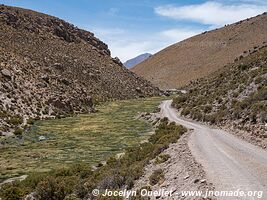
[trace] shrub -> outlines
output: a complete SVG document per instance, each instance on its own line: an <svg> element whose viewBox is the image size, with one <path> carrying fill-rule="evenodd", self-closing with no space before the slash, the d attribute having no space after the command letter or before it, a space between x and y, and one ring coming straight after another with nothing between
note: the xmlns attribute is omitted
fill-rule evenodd
<svg viewBox="0 0 267 200"><path fill-rule="evenodd" d="M205 115L204 117L204 121L210 122L210 123L214 124L216 121L216 115L212 114L208 115Z"/></svg>
<svg viewBox="0 0 267 200"><path fill-rule="evenodd" d="M13 125L19 125L23 123L23 118L20 116L17 115L15 116L10 117L9 121L8 119L8 123L12 124Z"/></svg>
<svg viewBox="0 0 267 200"><path fill-rule="evenodd" d="M9 117L9 114L5 111L0 111L0 118L4 118ZM2 109L2 108L1 107L1 109Z"/></svg>
<svg viewBox="0 0 267 200"><path fill-rule="evenodd" d="M240 64L238 68L240 69L238 70L244 71L248 69L248 66L244 64Z"/></svg>
<svg viewBox="0 0 267 200"><path fill-rule="evenodd" d="M192 113L192 118L196 120L202 120L203 116L201 112L199 110L196 110L192 111L191 115Z"/></svg>
<svg viewBox="0 0 267 200"><path fill-rule="evenodd" d="M35 120L33 118L29 118L27 121L28 124L33 125Z"/></svg>
<svg viewBox="0 0 267 200"><path fill-rule="evenodd" d="M67 177L69 178L63 177L54 177L50 176L40 182L38 184L36 188L36 193L38 197L38 199L43 200L53 199L58 200L64 200L64 198L68 195L69 195L74 191L74 187L75 183L76 182L74 177Z"/></svg>
<svg viewBox="0 0 267 200"><path fill-rule="evenodd" d="M157 169L159 170L155 170L149 178L149 182L151 186L152 184L152 186L155 185L160 181L164 179L164 174L162 169Z"/></svg>
<svg viewBox="0 0 267 200"><path fill-rule="evenodd" d="M190 114L190 109L188 108L184 108L181 113L181 115L186 116Z"/></svg>
<svg viewBox="0 0 267 200"><path fill-rule="evenodd" d="M205 107L204 105L203 111L206 113L210 113L212 110L212 106L210 105L206 105Z"/></svg>
<svg viewBox="0 0 267 200"><path fill-rule="evenodd" d="M70 195L65 198L63 199L66 200L80 200L80 198L79 198L74 195Z"/></svg>
<svg viewBox="0 0 267 200"><path fill-rule="evenodd" d="M16 130L15 128L14 135L18 136L21 136L23 133L23 129L19 128L17 128Z"/></svg>
<svg viewBox="0 0 267 200"><path fill-rule="evenodd" d="M182 94L178 96L173 99L173 105L176 106L182 106L180 105L184 103L185 101L186 103L187 98L188 99L186 94Z"/></svg>
<svg viewBox="0 0 267 200"><path fill-rule="evenodd" d="M168 154L161 154L156 158L155 162L156 164L160 164L166 162L170 157L170 155Z"/></svg>
<svg viewBox="0 0 267 200"><path fill-rule="evenodd" d="M255 84L259 84L263 82L264 82L264 78L262 77L257 77L255 80Z"/></svg>
<svg viewBox="0 0 267 200"><path fill-rule="evenodd" d="M9 183L11 184L7 184L3 185L0 191L0 195L1 199L6 200L19 200L23 199L23 198L27 193L27 191L23 190L24 189L20 187L16 184L18 183Z"/></svg>
<svg viewBox="0 0 267 200"><path fill-rule="evenodd" d="M254 101L260 101L267 100L267 87L264 87L262 88L253 94L253 97L252 97Z"/></svg>

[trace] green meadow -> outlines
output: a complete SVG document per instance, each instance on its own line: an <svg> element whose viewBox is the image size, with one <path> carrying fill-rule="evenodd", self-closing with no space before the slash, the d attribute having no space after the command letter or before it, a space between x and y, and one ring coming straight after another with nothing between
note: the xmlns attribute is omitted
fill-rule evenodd
<svg viewBox="0 0 267 200"><path fill-rule="evenodd" d="M123 152L125 148L134 146L147 139L153 132L153 126L144 120L135 119L139 112L150 112L154 111L162 100L163 98L155 97L153 98L118 101L109 102L97 106L98 113L83 115L79 115L74 117L39 121L35 122L30 131L26 134L21 139L13 137L7 138L1 138L1 142L5 143L5 147L0 149L0 179L4 179L34 172L45 172L75 163L83 162L92 165L96 165L111 156ZM46 139L42 141L38 141L40 136L44 136Z"/></svg>

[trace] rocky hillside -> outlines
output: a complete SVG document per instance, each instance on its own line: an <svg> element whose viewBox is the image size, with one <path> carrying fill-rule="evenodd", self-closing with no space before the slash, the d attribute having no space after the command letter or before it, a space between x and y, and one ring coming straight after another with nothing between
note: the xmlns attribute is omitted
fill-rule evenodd
<svg viewBox="0 0 267 200"><path fill-rule="evenodd" d="M142 62L146 60L152 56L153 55L149 53L145 53L143 54L142 54L125 62L124 65L126 68L131 68Z"/></svg>
<svg viewBox="0 0 267 200"><path fill-rule="evenodd" d="M173 45L161 51L153 56L148 60L133 68L132 71L145 78L161 88L166 89L181 87L187 84L192 80L195 80L199 78L204 77L218 70L227 64L232 63L236 58L243 54L247 54L246 50L262 46L264 42L267 42L267 14L265 14L230 25L228 25L222 28L207 32L201 34Z"/></svg>
<svg viewBox="0 0 267 200"><path fill-rule="evenodd" d="M233 132L249 141L267 148L267 46L251 50L252 53L245 57L242 56L238 59L236 59L235 63L227 66L218 73L215 74L209 78L198 80L188 86L188 94L182 94L173 100L173 104L176 108L180 109L183 116L208 123L218 125Z"/></svg>
<svg viewBox="0 0 267 200"><path fill-rule="evenodd" d="M155 95L159 94L159 90L151 85L150 83L127 70L117 58L111 58L108 46L95 37L93 33L79 29L73 25L54 17L28 10L0 5L0 12L0 110L0 131L2 135L12 133L21 134L22 130L27 122L31 124L31 118L44 118L76 113L83 113L93 111L93 101L102 101L116 99L136 98Z"/></svg>

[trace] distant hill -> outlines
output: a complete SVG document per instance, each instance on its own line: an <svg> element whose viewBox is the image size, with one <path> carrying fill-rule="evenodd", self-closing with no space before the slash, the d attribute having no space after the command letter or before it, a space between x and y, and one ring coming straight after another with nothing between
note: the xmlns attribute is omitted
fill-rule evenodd
<svg viewBox="0 0 267 200"><path fill-rule="evenodd" d="M137 65L138 64L139 64L144 61L148 59L148 58L152 56L153 55L149 53L146 53L142 54L136 57L125 62L124 65L126 68L131 68Z"/></svg>
<svg viewBox="0 0 267 200"><path fill-rule="evenodd" d="M204 77L216 71L229 63L233 63L235 59L243 54L247 54L246 50L255 48L261 46L265 42L267 42L267 15L265 12L264 14L226 26L222 28L207 32L206 32L170 46L154 55L149 59L131 69L134 72L150 81L157 86L163 89L170 88L175 88L183 86L187 84L192 80L195 80L199 78Z"/></svg>
<svg viewBox="0 0 267 200"><path fill-rule="evenodd" d="M33 11L24 9L0 5L0 98L0 135L8 134L13 132L20 134L22 129L30 118L42 118L66 116L66 115L80 113L87 113L93 111L93 102L117 99L137 98L159 94L159 90L153 86L147 81L126 69L118 58L111 58L109 49L107 45L95 37L93 33L78 28L60 19Z"/></svg>

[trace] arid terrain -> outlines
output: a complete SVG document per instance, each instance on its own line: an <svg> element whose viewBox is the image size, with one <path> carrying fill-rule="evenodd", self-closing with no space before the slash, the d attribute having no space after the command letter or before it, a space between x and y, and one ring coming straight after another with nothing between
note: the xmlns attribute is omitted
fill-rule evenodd
<svg viewBox="0 0 267 200"><path fill-rule="evenodd" d="M231 132L232 132L251 143L267 148L267 129L266 125L267 121L267 69L266 65L267 61L267 46L254 50L254 52L244 57L237 60L232 64L226 66L216 73L208 77L195 82L187 86L187 93L179 95L173 102L173 106L180 110L182 116L213 125L219 126Z"/></svg>
<svg viewBox="0 0 267 200"><path fill-rule="evenodd" d="M27 123L31 123L32 119L54 117L68 115L78 113L87 113L93 111L93 102L103 101L117 99L135 98L155 95L159 94L159 90L148 82L129 71L122 64L118 58L111 58L109 49L107 45L95 37L93 33L79 29L73 25L54 17L28 10L0 5L0 10L0 81L0 129L1 135L13 133L21 134Z"/></svg>
<svg viewBox="0 0 267 200"><path fill-rule="evenodd" d="M247 55L250 52L266 44L267 40L267 15L265 12L264 14L253 18L241 21L231 25L228 25L222 28L206 32L172 45L162 50L154 55L149 59L134 67L132 71L152 82L155 85L163 89L177 88L184 86L194 80L207 76L228 64L233 62L236 58Z"/></svg>
<svg viewBox="0 0 267 200"><path fill-rule="evenodd" d="M267 13L262 14L212 31L207 31L166 48L154 55L144 54L127 63L133 65L147 59L129 71L117 57L113 58L107 44L95 37L94 33L86 31L56 17L21 8L0 5L0 196L0 200L155 200L204 200L251 200L267 198L267 23ZM113 28L97 30L112 39L125 34L125 30ZM119 16L119 11L113 8L107 12L108 19L113 19ZM130 49L144 48L148 44L138 40L138 45L133 45L129 42ZM237 191L244 192L245 196L223 196ZM135 196L116 195L120 192L136 192ZM124 52L122 59L130 57L135 52ZM152 196L141 196L141 190L146 190ZM169 195L153 193L164 189ZM102 195L109 191L110 196ZM105 15L101 7L101 15Z"/></svg>

